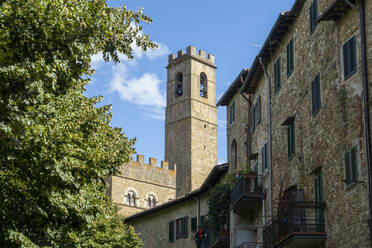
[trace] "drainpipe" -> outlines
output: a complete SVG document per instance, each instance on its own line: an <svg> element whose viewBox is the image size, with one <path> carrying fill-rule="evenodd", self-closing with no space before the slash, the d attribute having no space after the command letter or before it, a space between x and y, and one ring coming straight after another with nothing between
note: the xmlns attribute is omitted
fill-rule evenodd
<svg viewBox="0 0 372 248"><path fill-rule="evenodd" d="M272 183L272 144L271 125L272 127L271 118L271 78L269 74L268 74L264 65L262 61L262 58L260 56L259 61L261 66L267 78L267 101L268 107L267 107L268 127L268 146L269 152L268 150L269 174L269 198L270 196L269 203L269 210L270 216L272 219L273 215L273 211L272 204L273 200Z"/></svg>
<svg viewBox="0 0 372 248"><path fill-rule="evenodd" d="M368 222L370 234L370 243L372 248L372 225L371 221L372 209L372 177L371 150L370 127L369 107L368 102L369 95L368 89L368 70L366 54L366 47L365 24L365 0L359 0L360 8L359 14L360 18L360 28L361 42L362 62L363 84L363 94L364 116L364 128L366 149L367 169L368 192L369 204L369 211Z"/></svg>

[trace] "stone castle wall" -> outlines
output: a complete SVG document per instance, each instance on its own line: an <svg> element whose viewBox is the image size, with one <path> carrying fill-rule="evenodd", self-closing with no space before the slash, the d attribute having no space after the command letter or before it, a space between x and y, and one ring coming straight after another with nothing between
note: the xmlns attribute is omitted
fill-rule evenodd
<svg viewBox="0 0 372 248"><path fill-rule="evenodd" d="M175 198L176 186L176 169L174 166L170 166L167 161L162 161L158 166L157 160L153 158L149 158L149 162L145 164L143 155L137 155L137 161L132 161L122 166L120 175L110 177L110 191L109 193L114 204L118 205L120 210L119 213L128 216L144 210L148 208L148 197L151 195L155 196L156 200L156 205L158 205ZM128 202L127 194L131 191L136 193L136 204L134 206Z"/></svg>

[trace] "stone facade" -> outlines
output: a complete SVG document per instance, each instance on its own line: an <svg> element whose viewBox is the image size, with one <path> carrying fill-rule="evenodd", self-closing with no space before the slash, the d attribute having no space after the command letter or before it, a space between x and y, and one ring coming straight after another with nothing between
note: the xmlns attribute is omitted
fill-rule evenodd
<svg viewBox="0 0 372 248"><path fill-rule="evenodd" d="M163 248L171 248L175 247L180 248L187 248L195 246L195 230L191 231L191 218L198 217L198 204L200 204L200 212L199 217L207 214L208 210L207 200L209 195L206 193L176 205L142 217L129 222L129 223L135 227L136 232L140 234L140 238L144 243L144 248L152 248L156 247ZM187 237L176 239L172 242L169 241L169 222L188 216L188 228Z"/></svg>
<svg viewBox="0 0 372 248"><path fill-rule="evenodd" d="M272 168L272 205L270 205L270 167L266 170L262 168L262 147L268 140L268 78L264 73L258 60L254 62L243 86L250 103L243 107L236 108L237 116L246 115L247 109L256 104L259 97L261 98L261 123L255 122L255 127L248 137L249 163L251 167L257 162L259 166L258 172L262 175L266 194L261 208L247 216L231 213L231 247L236 247L241 241L239 235L240 229L249 230L256 234L251 236L250 240L262 242L264 237L261 232L269 221L281 211L279 204L285 191L294 188L301 189L304 194L304 201L315 202L315 180L318 175L322 175L323 200L326 205L324 212L326 239L319 247L370 247L368 224L368 185L364 125L363 117L362 64L359 12L351 7L343 7L341 15L334 20L321 20L311 34L308 15L313 0L296 1L293 9L289 12L282 13L273 29L272 34L280 28L281 34L267 37L272 46L267 49L269 43L265 44L258 57L263 57L263 64L271 80L270 97L271 102ZM357 70L350 77L344 78L343 51L343 44L353 36L356 38ZM358 179L352 187L345 187L345 152L352 147L357 147ZM370 66L372 62L372 1L365 1L366 12L367 60ZM318 74L320 78L320 96L321 102L319 111L312 113L312 82ZM287 76L287 46L292 39L294 46L294 71ZM294 122L294 156L288 156L288 136L287 129L290 122ZM274 63L280 58L281 84L280 90L275 91ZM333 4L341 4L336 1L319 1L318 10L320 17ZM240 94L240 89L231 93L225 100L229 119L229 107ZM227 120L228 141L240 135L246 135L245 130L231 130ZM241 122L247 124L251 121L247 118ZM356 1L356 9L359 9L359 1ZM371 79L371 69L367 72ZM317 247L314 242L313 247Z"/></svg>
<svg viewBox="0 0 372 248"><path fill-rule="evenodd" d="M122 166L120 175L110 177L109 181L110 183L109 194L113 203L119 207L119 213L123 215L128 216L153 207L153 202L149 203L149 197L155 199L155 206L161 204L170 200L175 199L176 193L176 168L170 168L167 162L163 161L158 166L155 158L149 158L149 164L144 163L144 155L137 155L137 161L132 161ZM131 194L134 193L135 199L134 201L128 198L128 194Z"/></svg>
<svg viewBox="0 0 372 248"><path fill-rule="evenodd" d="M171 164L177 164L177 196L183 195L200 187L213 166L217 164L217 120L216 97L216 86L214 56L209 53L207 58L204 51L200 50L197 55L195 47L190 46L186 48L186 53L182 50L178 52L176 58L173 54L169 56L169 62L167 68L167 98L165 132L165 159ZM205 95L201 97L201 91L200 84L202 75L205 75ZM182 80L181 93L177 93L179 75L182 75Z"/></svg>

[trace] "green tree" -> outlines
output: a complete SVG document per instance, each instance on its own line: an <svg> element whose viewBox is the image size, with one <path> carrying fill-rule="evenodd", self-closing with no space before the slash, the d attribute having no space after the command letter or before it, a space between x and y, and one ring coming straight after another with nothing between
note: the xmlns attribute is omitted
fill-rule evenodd
<svg viewBox="0 0 372 248"><path fill-rule="evenodd" d="M0 0L0 201L0 247L141 247L141 242L131 227L124 225L104 193L106 185L105 180L108 176L117 174L121 164L127 162L132 149L133 141L126 138L121 129L109 127L111 117L110 106L95 107L101 98L88 98L83 95L85 87L94 71L90 68L92 55L102 52L104 60L118 62L118 54L122 53L132 59L132 49L130 45L135 44L145 50L156 46L141 30L143 24L152 21L139 10L135 12L123 8L109 8L105 0Z"/></svg>
<svg viewBox="0 0 372 248"><path fill-rule="evenodd" d="M230 209L230 194L232 187L231 183L228 178L227 181L216 185L211 191L208 200L208 227L216 233L223 229L224 225L228 225L229 221Z"/></svg>

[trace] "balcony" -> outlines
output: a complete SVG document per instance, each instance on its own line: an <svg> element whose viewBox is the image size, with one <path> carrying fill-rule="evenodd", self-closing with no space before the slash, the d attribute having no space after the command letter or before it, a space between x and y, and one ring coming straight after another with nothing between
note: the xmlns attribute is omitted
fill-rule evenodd
<svg viewBox="0 0 372 248"><path fill-rule="evenodd" d="M244 175L239 178L237 182L234 186L232 191L230 195L231 203L233 211L238 214L241 212L247 212L255 210L260 206L264 196L263 180L262 176L251 174L253 175Z"/></svg>
<svg viewBox="0 0 372 248"><path fill-rule="evenodd" d="M237 248L263 248L263 244L262 243L252 242L245 242L237 246Z"/></svg>
<svg viewBox="0 0 372 248"><path fill-rule="evenodd" d="M293 247L310 248L323 247L327 235L324 226L324 212L325 202L308 202L304 201L300 202L293 201L286 204L286 207L279 216L274 217L270 224L265 226L263 233L264 239L264 248L291 248Z"/></svg>

